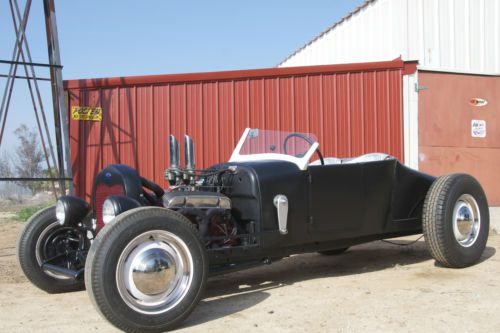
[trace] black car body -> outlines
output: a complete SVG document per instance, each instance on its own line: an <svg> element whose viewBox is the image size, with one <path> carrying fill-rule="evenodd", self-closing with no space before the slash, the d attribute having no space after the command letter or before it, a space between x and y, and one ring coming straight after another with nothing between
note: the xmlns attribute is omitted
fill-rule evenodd
<svg viewBox="0 0 500 333"><path fill-rule="evenodd" d="M19 252L21 266L30 280L46 291L65 291L83 286L82 276L97 309L116 326L125 330L163 330L173 327L186 317L201 297L208 274L218 274L276 260L293 254L316 251L329 254L339 253L354 245L375 240L423 233L435 259L450 267L462 267L475 263L484 249L489 221L486 198L480 186L471 176L453 175L437 178L403 166L395 157L380 153L372 153L353 158L323 158L313 135L247 129L229 161L203 170L195 170L193 142L185 137L185 166L181 169L178 142L170 136L171 164L164 174L172 186L166 191L139 175L137 171L125 165L110 165L96 176L91 205L76 197L62 197L52 211L41 212L29 225L40 225L37 232L27 227ZM37 248L33 243L43 239L46 248ZM310 163L310 159L316 152L320 160ZM73 241L59 243L65 237Z"/></svg>

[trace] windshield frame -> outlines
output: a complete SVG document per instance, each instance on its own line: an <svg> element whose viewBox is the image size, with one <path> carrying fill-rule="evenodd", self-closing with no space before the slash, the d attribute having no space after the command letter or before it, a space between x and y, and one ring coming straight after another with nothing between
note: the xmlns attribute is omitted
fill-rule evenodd
<svg viewBox="0 0 500 333"><path fill-rule="evenodd" d="M248 136L250 131L255 129L246 128L243 133L230 158L228 162L246 162L255 161L274 160L278 160L290 162L296 164L300 170L306 170L308 166L309 161L319 146L319 143L316 141L312 144L303 157L297 157L290 155L279 153L267 153L245 154L240 154L243 146Z"/></svg>

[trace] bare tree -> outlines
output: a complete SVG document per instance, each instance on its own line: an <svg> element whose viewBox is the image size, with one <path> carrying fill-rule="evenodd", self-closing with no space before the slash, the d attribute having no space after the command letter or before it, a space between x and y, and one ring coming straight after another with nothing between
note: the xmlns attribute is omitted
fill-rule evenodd
<svg viewBox="0 0 500 333"><path fill-rule="evenodd" d="M19 187L12 181L2 181L0 184L0 197L5 198L11 200L15 200L19 201L21 199L19 191ZM0 156L0 178L9 178L14 177L14 173L12 169L12 162L11 164L12 159L9 153L4 151Z"/></svg>
<svg viewBox="0 0 500 333"><path fill-rule="evenodd" d="M8 157L7 153L3 153L0 157L0 178L9 178L13 176L12 167L11 165L9 155Z"/></svg>
<svg viewBox="0 0 500 333"><path fill-rule="evenodd" d="M25 124L21 124L14 132L19 141L19 145L16 150L15 154L16 156L14 165L16 173L18 177L29 178L40 177L43 171L42 164L44 159L44 155L39 142L38 134L34 131L29 129ZM29 182L20 182L19 185L28 189L34 194L40 190L40 183L31 181Z"/></svg>

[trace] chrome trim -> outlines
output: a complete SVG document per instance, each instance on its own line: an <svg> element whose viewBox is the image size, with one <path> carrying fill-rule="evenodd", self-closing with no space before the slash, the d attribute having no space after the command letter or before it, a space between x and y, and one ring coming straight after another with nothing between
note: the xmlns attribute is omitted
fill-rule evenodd
<svg viewBox="0 0 500 333"><path fill-rule="evenodd" d="M455 238L460 245L464 247L469 247L474 244L478 237L481 225L481 219L479 207L473 196L469 194L462 194L455 203L453 211L453 231Z"/></svg>
<svg viewBox="0 0 500 333"><path fill-rule="evenodd" d="M288 233L287 227L288 205L288 200L286 196L281 194L277 194L274 198L273 202L277 210L278 217L278 221L279 229L280 233L284 235Z"/></svg>
<svg viewBox="0 0 500 333"><path fill-rule="evenodd" d="M172 169L176 169L180 168L180 153L179 144L175 137L172 135L169 136L170 156L170 168Z"/></svg>
<svg viewBox="0 0 500 333"><path fill-rule="evenodd" d="M185 156L185 169L191 171L195 169L195 159L194 144L192 139L187 135L185 135L184 138L184 142L185 150L184 148Z"/></svg>
<svg viewBox="0 0 500 333"><path fill-rule="evenodd" d="M133 258L132 266L132 279L138 290L146 295L151 296L164 293L170 289L175 279L177 269L175 259L175 255L160 247L156 247L145 250Z"/></svg>
<svg viewBox="0 0 500 333"><path fill-rule="evenodd" d="M195 266L190 250L183 240L171 232L164 230L152 230L139 235L127 244L119 258L116 270L116 281L118 291L123 301L133 310L148 315L165 313L179 304L189 291L193 280Z"/></svg>

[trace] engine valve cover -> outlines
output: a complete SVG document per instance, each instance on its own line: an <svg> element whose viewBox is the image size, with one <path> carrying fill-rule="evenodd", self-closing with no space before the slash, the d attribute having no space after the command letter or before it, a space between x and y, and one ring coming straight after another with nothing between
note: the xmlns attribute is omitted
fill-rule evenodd
<svg viewBox="0 0 500 333"><path fill-rule="evenodd" d="M172 209L188 208L192 208L207 209L214 208L231 209L231 200L227 197L219 193L199 191L195 192L184 191L182 192L168 192L163 195L163 203L164 207Z"/></svg>

